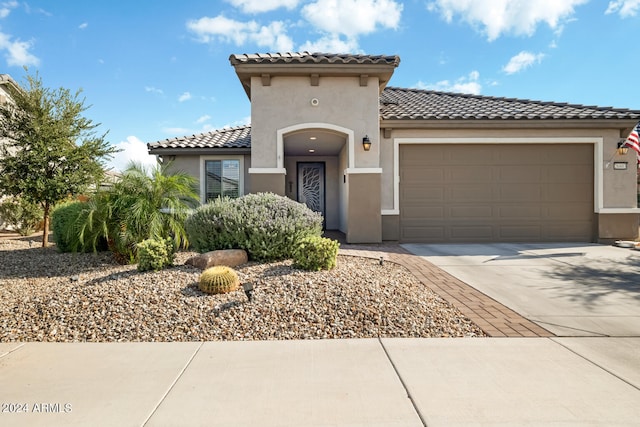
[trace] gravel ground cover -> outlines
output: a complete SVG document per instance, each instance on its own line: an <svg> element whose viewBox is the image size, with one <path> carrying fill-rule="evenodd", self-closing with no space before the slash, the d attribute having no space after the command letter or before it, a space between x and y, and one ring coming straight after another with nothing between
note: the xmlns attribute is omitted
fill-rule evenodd
<svg viewBox="0 0 640 427"><path fill-rule="evenodd" d="M252 282L255 289L250 303L242 290L222 295L210 295L200 292L197 286L200 270L182 264L195 253L179 252L175 267L157 272L138 272L135 266L116 265L110 253L88 254L61 254L53 247L41 248L36 241L31 247L28 239L0 239L0 342L23 341L89 342L146 341L280 340L295 339L382 337L459 337L484 336L483 332L456 309L423 285L403 267L389 262L381 266L377 260L339 255L337 267L331 271L307 272L295 269L290 261L261 264L252 262L237 268L242 281Z"/></svg>

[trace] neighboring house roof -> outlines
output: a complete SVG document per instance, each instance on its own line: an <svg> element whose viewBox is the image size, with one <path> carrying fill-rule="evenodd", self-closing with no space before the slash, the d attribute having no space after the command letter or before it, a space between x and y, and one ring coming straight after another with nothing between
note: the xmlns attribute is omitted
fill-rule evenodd
<svg viewBox="0 0 640 427"><path fill-rule="evenodd" d="M640 110L633 110L608 107L588 106L573 104L464 94L392 87L386 87L380 97L380 118L385 121L402 120L433 120L437 121L458 120L568 120L576 119L587 120L601 119L616 120L640 120ZM148 145L150 154L159 154L184 149L194 153L199 149L251 149L251 126L242 127L228 128L200 134L163 140ZM285 60L294 54L280 55L234 55L252 57L248 60ZM328 57L356 58L361 55L325 55Z"/></svg>
<svg viewBox="0 0 640 427"><path fill-rule="evenodd" d="M0 74L0 102L4 102L11 98L11 89L19 91L21 89L17 82L8 74Z"/></svg>
<svg viewBox="0 0 640 427"><path fill-rule="evenodd" d="M20 87L16 81L8 74L0 74L0 84L10 84L17 88L19 88Z"/></svg>
<svg viewBox="0 0 640 427"><path fill-rule="evenodd" d="M400 61L399 56L371 55L338 54L324 53L312 53L306 52L253 54L232 54L229 59L232 65L239 64L276 64L278 63L285 64L295 63L304 64L384 64L397 66Z"/></svg>
<svg viewBox="0 0 640 427"><path fill-rule="evenodd" d="M209 132L167 139L153 143L147 144L150 152L159 154L164 149L168 151L172 151L176 149L188 149L192 151L200 149L220 148L231 149L250 149L251 146L250 125L222 129Z"/></svg>
<svg viewBox="0 0 640 427"><path fill-rule="evenodd" d="M640 119L640 111L608 107L588 106L564 103L535 101L526 99L504 98L485 96L392 87L386 87L380 97L380 115L382 120L547 120L570 119Z"/></svg>

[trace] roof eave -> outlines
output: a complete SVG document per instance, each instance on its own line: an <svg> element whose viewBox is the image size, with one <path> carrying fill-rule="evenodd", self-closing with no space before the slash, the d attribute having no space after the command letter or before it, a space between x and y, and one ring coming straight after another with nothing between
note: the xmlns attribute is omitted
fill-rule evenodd
<svg viewBox="0 0 640 427"><path fill-rule="evenodd" d="M209 155L232 154L251 154L251 148L237 148L239 147L231 148L219 147L197 148L171 147L158 147L156 148L149 146L147 151L151 155Z"/></svg>
<svg viewBox="0 0 640 427"><path fill-rule="evenodd" d="M301 64L291 63L279 63L271 64L267 63L253 64L238 63L233 65L236 73L249 99L251 99L251 78L261 76L265 74L272 76L309 76L316 74L322 77L357 77L365 75L379 78L379 89L381 92L390 80L398 64L315 64L305 63Z"/></svg>
<svg viewBox="0 0 640 427"><path fill-rule="evenodd" d="M471 119L381 119L380 124L381 129L387 128L398 129L404 129L419 128L424 129L479 128L513 129L534 128L584 128L593 129L597 128L620 129L631 129L638 120L637 118L623 119L604 119L587 118L583 119L489 119L485 120Z"/></svg>

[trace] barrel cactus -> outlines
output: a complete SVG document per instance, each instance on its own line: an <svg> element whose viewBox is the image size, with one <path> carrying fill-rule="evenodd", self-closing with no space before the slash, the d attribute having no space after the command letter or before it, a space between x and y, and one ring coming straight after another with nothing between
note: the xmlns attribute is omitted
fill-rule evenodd
<svg viewBox="0 0 640 427"><path fill-rule="evenodd" d="M232 268L225 266L214 266L203 271L199 280L199 289L205 293L214 294L227 293L235 290L239 288L240 282L237 272Z"/></svg>

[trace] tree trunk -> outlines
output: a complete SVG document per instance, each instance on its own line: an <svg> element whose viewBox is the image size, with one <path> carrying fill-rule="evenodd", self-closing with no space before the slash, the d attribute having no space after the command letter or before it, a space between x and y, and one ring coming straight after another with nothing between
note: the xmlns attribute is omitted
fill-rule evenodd
<svg viewBox="0 0 640 427"><path fill-rule="evenodd" d="M43 228L42 247L47 247L48 245L49 227L49 216L50 206L49 202L45 202L44 209Z"/></svg>

